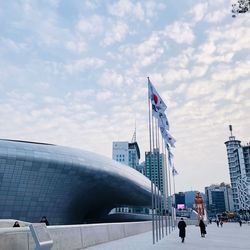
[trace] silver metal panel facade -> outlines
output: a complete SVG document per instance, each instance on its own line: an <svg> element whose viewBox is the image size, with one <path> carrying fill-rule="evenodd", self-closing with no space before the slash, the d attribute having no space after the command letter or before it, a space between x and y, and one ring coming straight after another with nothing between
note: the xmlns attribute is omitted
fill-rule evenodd
<svg viewBox="0 0 250 250"><path fill-rule="evenodd" d="M82 223L101 218L106 215L114 207L125 205L151 207L150 181L145 177L133 169L118 163L108 158L96 154L81 150L49 144L36 143L6 140L0 140L0 218L21 220L33 222L38 222L44 214L51 224L73 224Z"/></svg>

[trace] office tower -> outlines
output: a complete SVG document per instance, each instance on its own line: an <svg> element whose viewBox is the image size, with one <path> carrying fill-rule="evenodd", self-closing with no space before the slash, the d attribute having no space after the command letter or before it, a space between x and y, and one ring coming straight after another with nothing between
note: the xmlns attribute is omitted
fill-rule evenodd
<svg viewBox="0 0 250 250"><path fill-rule="evenodd" d="M138 170L139 166L140 154L139 146L138 146L137 142L131 142L131 143L124 141L115 141L117 142L113 142L113 151L112 156L113 160L115 160L123 164L131 167L137 170Z"/></svg>
<svg viewBox="0 0 250 250"><path fill-rule="evenodd" d="M235 139L235 136L232 135L232 126L230 125L229 127L231 134L228 141L225 142L226 147L227 149L227 153L229 169L232 191L234 207L233 209L237 211L241 209L245 210L250 209L250 145L241 145L241 141Z"/></svg>
<svg viewBox="0 0 250 250"><path fill-rule="evenodd" d="M209 216L212 217L222 213L226 211L233 211L234 209L232 195L232 191L231 186L227 184L222 183L219 185L211 185L207 187L205 187L206 201L206 206Z"/></svg>
<svg viewBox="0 0 250 250"><path fill-rule="evenodd" d="M162 194L166 197L167 196L165 188L165 184L164 173L163 169L164 169L165 158L163 153L159 153L159 151L158 149L154 149L154 150L150 155L150 152L145 152L145 171L146 177L148 177L159 189L161 193ZM161 205L163 209L164 207L164 200L162 200L162 204ZM152 177L151 175L150 168L150 164L152 167Z"/></svg>

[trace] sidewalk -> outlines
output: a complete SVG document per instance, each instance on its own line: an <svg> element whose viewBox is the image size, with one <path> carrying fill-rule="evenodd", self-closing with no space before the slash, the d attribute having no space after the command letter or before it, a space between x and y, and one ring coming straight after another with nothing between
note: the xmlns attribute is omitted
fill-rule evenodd
<svg viewBox="0 0 250 250"><path fill-rule="evenodd" d="M215 223L207 226L207 233L206 238L201 238L200 235L199 227L193 226L187 226L187 233L185 243L181 243L178 234L178 228L169 235L154 245L152 243L152 232L149 232L115 241L110 242L103 244L98 245L84 249L91 250L148 250L153 249L166 250L176 250L180 249L185 250L198 250L202 249L217 250L250 250L250 226L244 223L241 228L238 223L224 223L223 228L217 228Z"/></svg>

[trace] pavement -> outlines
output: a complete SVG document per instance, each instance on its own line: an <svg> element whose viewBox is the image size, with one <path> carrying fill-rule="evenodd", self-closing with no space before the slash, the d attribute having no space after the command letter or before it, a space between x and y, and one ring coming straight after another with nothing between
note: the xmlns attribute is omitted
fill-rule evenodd
<svg viewBox="0 0 250 250"><path fill-rule="evenodd" d="M152 231L145 233L102 244L89 247L84 249L91 250L149 250L153 249L166 250L176 250L180 249L185 250L199 250L203 249L216 250L250 250L250 225L244 224L240 227L238 223L224 223L223 227L219 227L214 223L208 225L206 229L207 233L206 238L200 238L200 232L199 227L195 226L188 226L186 231L186 235L185 242L181 244L181 240L178 236L178 229L175 229L170 235L166 236L155 244L153 246L152 239Z"/></svg>

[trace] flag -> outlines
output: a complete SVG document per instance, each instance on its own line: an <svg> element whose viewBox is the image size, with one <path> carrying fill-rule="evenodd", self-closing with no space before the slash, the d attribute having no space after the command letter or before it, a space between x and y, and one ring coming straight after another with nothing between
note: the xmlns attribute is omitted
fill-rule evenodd
<svg viewBox="0 0 250 250"><path fill-rule="evenodd" d="M159 127L163 127L166 129L164 130L169 130L169 123L167 117L165 113L159 112L159 117L158 119L159 123Z"/></svg>
<svg viewBox="0 0 250 250"><path fill-rule="evenodd" d="M166 104L164 102L154 87L150 81L149 77L148 79L148 97L152 104L152 113L154 117L159 118L159 112L165 113L164 112L167 108Z"/></svg>
<svg viewBox="0 0 250 250"><path fill-rule="evenodd" d="M176 169L175 168L174 166L172 169L172 175L174 176L178 175L178 173Z"/></svg>
<svg viewBox="0 0 250 250"><path fill-rule="evenodd" d="M168 153L168 157L169 167L171 167L172 169L173 165L173 160L174 156L173 153L172 153L170 148L168 144L166 144L166 146Z"/></svg>
<svg viewBox="0 0 250 250"><path fill-rule="evenodd" d="M164 139L166 147L167 147L167 144L170 144L171 147L175 147L175 143L176 141L173 136L168 132L170 131L168 131L163 127L159 126L161 133L163 139Z"/></svg>

